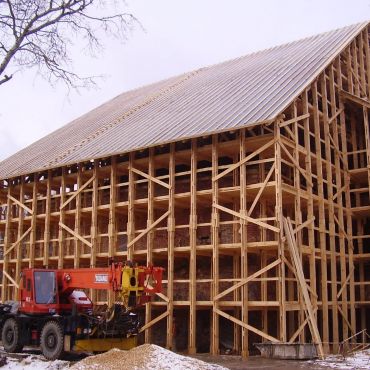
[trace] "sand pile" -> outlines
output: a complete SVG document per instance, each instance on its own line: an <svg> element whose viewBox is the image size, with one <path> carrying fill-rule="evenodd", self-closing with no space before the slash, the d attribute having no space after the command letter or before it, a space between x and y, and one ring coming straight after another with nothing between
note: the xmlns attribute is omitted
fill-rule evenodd
<svg viewBox="0 0 370 370"><path fill-rule="evenodd" d="M74 370L113 370L117 369L124 370L170 370L174 369L179 370L228 370L222 366L206 363L206 362L177 354L156 345L145 344L127 351L113 349L105 353L99 355L88 357L71 367Z"/></svg>

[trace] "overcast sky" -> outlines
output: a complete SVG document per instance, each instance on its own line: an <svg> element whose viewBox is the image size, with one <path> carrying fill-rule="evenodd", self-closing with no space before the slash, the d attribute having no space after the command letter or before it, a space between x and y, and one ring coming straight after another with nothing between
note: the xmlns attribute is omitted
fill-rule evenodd
<svg viewBox="0 0 370 370"><path fill-rule="evenodd" d="M35 76L35 71L29 70L18 74L9 82L0 86L0 161L17 151L124 91L204 66L220 62L273 46L355 23L370 20L370 0L186 0L132 0L127 2L127 10L135 15L143 25L145 31L138 28L129 36L129 40L124 44L110 38L105 39L105 51L97 58L90 58L77 50L73 57L77 71L93 75L106 75L105 79L99 82L99 89L68 93L65 85L60 84L53 88L40 78Z"/></svg>

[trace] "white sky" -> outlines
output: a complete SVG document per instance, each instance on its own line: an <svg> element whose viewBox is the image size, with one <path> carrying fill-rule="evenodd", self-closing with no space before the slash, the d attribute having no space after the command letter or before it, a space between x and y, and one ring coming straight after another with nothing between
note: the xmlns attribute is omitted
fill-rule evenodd
<svg viewBox="0 0 370 370"><path fill-rule="evenodd" d="M283 43L370 19L370 0L195 0L129 0L127 10L135 15L145 28L145 32L138 27L124 44L110 38L106 38L105 51L97 58L89 58L78 50L73 58L77 72L95 75L103 74L107 77L99 82L99 89L68 93L64 84L60 84L53 88L40 78L35 76L35 71L28 70L18 74L9 82L0 86L0 161L17 151L106 101L127 90L204 66L220 62Z"/></svg>

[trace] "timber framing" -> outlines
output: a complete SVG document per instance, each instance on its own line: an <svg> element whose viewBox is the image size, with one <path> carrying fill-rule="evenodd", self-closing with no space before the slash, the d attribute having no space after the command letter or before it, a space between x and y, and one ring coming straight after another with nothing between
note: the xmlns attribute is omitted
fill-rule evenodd
<svg viewBox="0 0 370 370"><path fill-rule="evenodd" d="M321 353L338 352L340 343L370 325L370 74L369 26L366 26L302 92L273 120L223 132L218 132L124 153L2 180L0 190L0 295L3 302L17 297L20 272L24 267L43 267L54 268L107 266L109 259L132 259L141 264L151 263L165 267L164 291L142 310L142 340L160 344L173 349L220 354L228 345L237 353L246 356L256 353L254 342L316 342ZM114 301L115 297L104 292L91 292L96 305Z"/></svg>

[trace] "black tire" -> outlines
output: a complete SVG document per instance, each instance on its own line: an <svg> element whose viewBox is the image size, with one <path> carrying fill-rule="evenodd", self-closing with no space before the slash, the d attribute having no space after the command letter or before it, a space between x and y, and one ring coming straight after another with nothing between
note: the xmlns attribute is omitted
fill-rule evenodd
<svg viewBox="0 0 370 370"><path fill-rule="evenodd" d="M6 352L13 353L21 352L23 348L23 344L21 342L21 337L20 328L18 322L14 318L10 318L5 321L3 326L2 333L2 340L3 346Z"/></svg>
<svg viewBox="0 0 370 370"><path fill-rule="evenodd" d="M40 340L40 344L41 350L43 354L46 359L51 360L61 359L63 355L64 345L64 336L62 326L56 321L48 321L44 326L41 332Z"/></svg>

